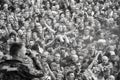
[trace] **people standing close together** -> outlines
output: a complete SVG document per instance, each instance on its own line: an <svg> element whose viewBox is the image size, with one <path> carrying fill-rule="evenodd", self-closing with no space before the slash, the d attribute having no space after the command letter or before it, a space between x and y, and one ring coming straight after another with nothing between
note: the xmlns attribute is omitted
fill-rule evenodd
<svg viewBox="0 0 120 80"><path fill-rule="evenodd" d="M120 72L120 57L119 53L120 49L120 23L119 25L120 19L120 0L1 0L0 3L0 80L119 80Z"/></svg>

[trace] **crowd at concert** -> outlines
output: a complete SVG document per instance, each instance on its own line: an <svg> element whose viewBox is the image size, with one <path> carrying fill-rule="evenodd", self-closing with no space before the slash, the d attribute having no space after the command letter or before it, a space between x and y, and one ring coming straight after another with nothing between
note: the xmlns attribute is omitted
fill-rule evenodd
<svg viewBox="0 0 120 80"><path fill-rule="evenodd" d="M120 80L120 22L120 0L0 0L0 80Z"/></svg>

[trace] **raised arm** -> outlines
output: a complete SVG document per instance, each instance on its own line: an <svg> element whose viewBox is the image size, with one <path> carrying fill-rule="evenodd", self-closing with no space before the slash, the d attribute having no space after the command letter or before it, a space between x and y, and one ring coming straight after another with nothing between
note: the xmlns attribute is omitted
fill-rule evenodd
<svg viewBox="0 0 120 80"><path fill-rule="evenodd" d="M45 26L53 33L56 33L56 31L52 29L49 25L48 26L45 20L44 22Z"/></svg>
<svg viewBox="0 0 120 80"><path fill-rule="evenodd" d="M49 73L53 80L56 80L56 78L54 74L51 70L48 64L46 64L47 67L49 71Z"/></svg>

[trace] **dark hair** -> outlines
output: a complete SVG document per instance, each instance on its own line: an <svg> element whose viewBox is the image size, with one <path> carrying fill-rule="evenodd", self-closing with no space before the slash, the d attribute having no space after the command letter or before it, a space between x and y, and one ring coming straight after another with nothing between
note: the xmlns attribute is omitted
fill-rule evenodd
<svg viewBox="0 0 120 80"><path fill-rule="evenodd" d="M67 74L67 76L70 76L71 73L75 73L73 71L69 71Z"/></svg>
<svg viewBox="0 0 120 80"><path fill-rule="evenodd" d="M9 37L14 36L16 36L16 33L15 32L11 32L9 35Z"/></svg>
<svg viewBox="0 0 120 80"><path fill-rule="evenodd" d="M39 51L39 47L38 49L39 44L34 44L31 48L31 50Z"/></svg>
<svg viewBox="0 0 120 80"><path fill-rule="evenodd" d="M23 44L21 43L12 43L10 47L10 55L13 56L17 56L18 52L22 47Z"/></svg>

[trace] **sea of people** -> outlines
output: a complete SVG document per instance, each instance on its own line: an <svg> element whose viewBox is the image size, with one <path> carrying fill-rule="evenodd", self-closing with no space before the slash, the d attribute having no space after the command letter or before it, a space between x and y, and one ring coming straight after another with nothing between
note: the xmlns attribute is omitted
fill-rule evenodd
<svg viewBox="0 0 120 80"><path fill-rule="evenodd" d="M0 0L0 80L120 80L120 52L119 54L120 48L120 0Z"/></svg>

